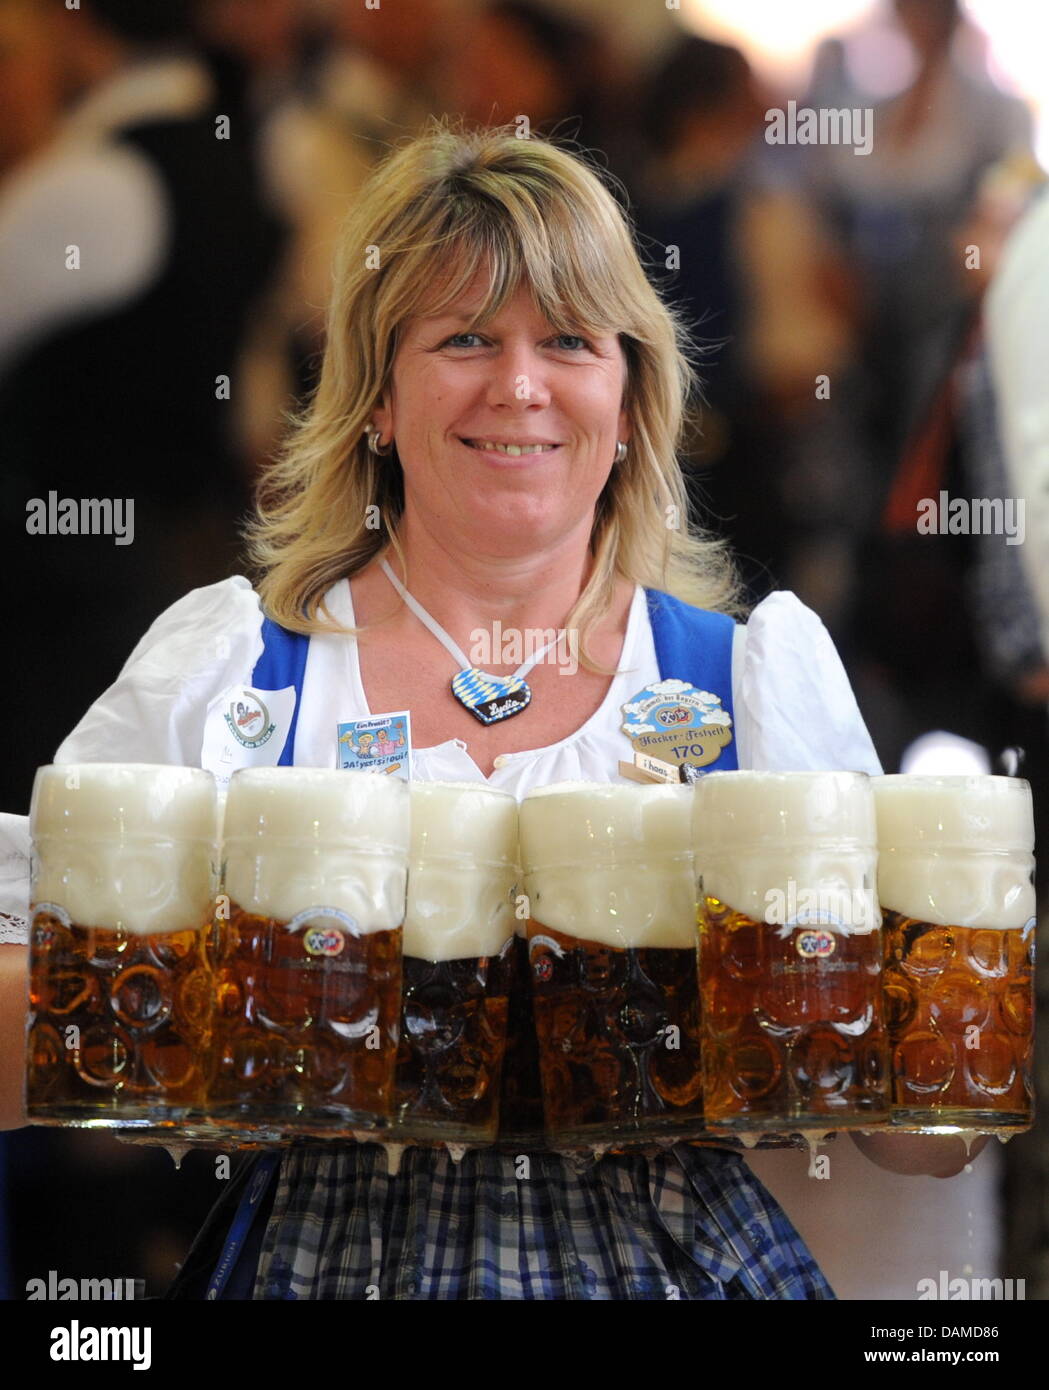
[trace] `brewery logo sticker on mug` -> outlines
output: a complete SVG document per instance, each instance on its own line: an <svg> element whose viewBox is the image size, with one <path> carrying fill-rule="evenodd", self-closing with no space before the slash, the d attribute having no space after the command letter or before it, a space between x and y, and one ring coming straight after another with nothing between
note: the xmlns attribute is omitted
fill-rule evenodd
<svg viewBox="0 0 1049 1390"><path fill-rule="evenodd" d="M302 943L307 956L313 958L330 958L340 954L344 948L347 936L356 937L360 934L359 924L353 917L338 908L327 906L316 906L301 911L286 924L285 932L291 935L303 928Z"/></svg>
<svg viewBox="0 0 1049 1390"><path fill-rule="evenodd" d="M337 728L338 767L343 768L370 770L398 776L411 781L411 753L410 712L402 711L339 724Z"/></svg>
<svg viewBox="0 0 1049 1390"><path fill-rule="evenodd" d="M632 762L620 763L621 773L638 781L694 782L702 768L714 762L732 739L732 720L716 694L699 689L685 681L670 678L658 681L644 688L622 707L624 721L621 728L635 750Z"/></svg>

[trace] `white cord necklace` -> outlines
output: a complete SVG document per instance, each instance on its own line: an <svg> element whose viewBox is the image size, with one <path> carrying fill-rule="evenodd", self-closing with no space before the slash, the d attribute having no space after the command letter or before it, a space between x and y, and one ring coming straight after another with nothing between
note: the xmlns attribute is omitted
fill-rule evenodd
<svg viewBox="0 0 1049 1390"><path fill-rule="evenodd" d="M531 701L531 690L524 678L531 670L558 642L557 636L508 677L493 675L471 665L467 656L454 640L404 587L385 560L380 561L380 567L411 611L442 644L461 668L451 681L451 690L456 699L479 720L486 725L511 717L523 711Z"/></svg>

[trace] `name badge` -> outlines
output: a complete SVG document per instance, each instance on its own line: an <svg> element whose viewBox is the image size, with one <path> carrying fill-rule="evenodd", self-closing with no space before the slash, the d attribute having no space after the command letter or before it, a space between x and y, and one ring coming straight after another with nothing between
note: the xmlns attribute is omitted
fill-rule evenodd
<svg viewBox="0 0 1049 1390"><path fill-rule="evenodd" d="M625 719L620 728L630 741L634 752L632 760L619 763L622 775L642 781L694 782L732 740L732 719L722 706L720 696L701 690L682 680L667 678L644 688L621 708Z"/></svg>
<svg viewBox="0 0 1049 1390"><path fill-rule="evenodd" d="M411 753L410 712L402 711L339 724L337 728L337 764L339 768L364 769L398 776L411 781Z"/></svg>

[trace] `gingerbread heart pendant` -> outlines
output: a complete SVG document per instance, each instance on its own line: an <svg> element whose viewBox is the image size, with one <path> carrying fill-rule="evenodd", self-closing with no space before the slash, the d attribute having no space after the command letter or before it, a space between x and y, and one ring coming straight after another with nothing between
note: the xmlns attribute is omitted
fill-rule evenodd
<svg viewBox="0 0 1049 1390"><path fill-rule="evenodd" d="M496 677L473 667L458 672L450 684L456 699L479 720L486 725L511 717L526 708L531 699L531 692L527 683L519 677Z"/></svg>

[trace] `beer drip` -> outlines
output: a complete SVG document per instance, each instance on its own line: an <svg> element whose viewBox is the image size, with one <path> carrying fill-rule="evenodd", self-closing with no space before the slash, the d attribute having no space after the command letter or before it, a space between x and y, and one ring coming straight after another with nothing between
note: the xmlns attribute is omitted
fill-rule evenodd
<svg viewBox="0 0 1049 1390"><path fill-rule="evenodd" d="M760 1133L754 1132L738 1133L736 1136L745 1149L749 1150L754 1149L758 1146L761 1137Z"/></svg>
<svg viewBox="0 0 1049 1390"><path fill-rule="evenodd" d="M182 1160L194 1145L187 1143L164 1143L162 1146L172 1159L176 1170L180 1169Z"/></svg>
<svg viewBox="0 0 1049 1390"><path fill-rule="evenodd" d="M816 1163L819 1156L819 1145L824 1142L824 1136L819 1136L810 1132L803 1134L809 1154L808 1177L818 1177Z"/></svg>
<svg viewBox="0 0 1049 1390"><path fill-rule="evenodd" d="M401 1144L382 1144L386 1156L388 1176L392 1178L398 1174L405 1146Z"/></svg>

